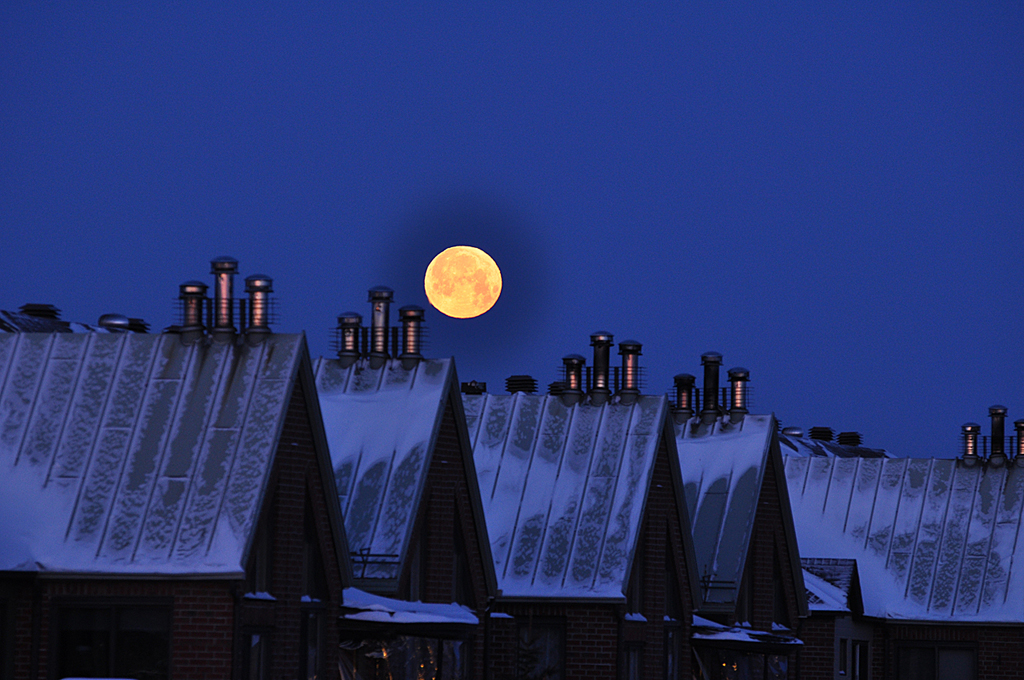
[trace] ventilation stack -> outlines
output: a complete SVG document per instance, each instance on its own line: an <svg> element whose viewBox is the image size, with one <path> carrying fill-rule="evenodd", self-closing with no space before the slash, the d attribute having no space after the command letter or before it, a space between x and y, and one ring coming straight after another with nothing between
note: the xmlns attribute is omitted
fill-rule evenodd
<svg viewBox="0 0 1024 680"><path fill-rule="evenodd" d="M962 425L962 435L964 443L963 456L963 461L969 465L976 463L979 458L978 439L981 429L979 424L973 422L969 422Z"/></svg>
<svg viewBox="0 0 1024 680"><path fill-rule="evenodd" d="M271 277L259 274L255 274L246 278L246 291L249 296L248 325L246 332L251 341L257 341L267 334L271 333L269 326L269 308L270 302L269 295L273 290Z"/></svg>
<svg viewBox="0 0 1024 680"><path fill-rule="evenodd" d="M200 281L192 280L179 285L179 298L182 302L183 315L180 332L182 342L189 344L198 340L203 336L205 329L203 322L203 313L206 306L208 285Z"/></svg>
<svg viewBox="0 0 1024 680"><path fill-rule="evenodd" d="M211 261L211 273L215 275L214 306L214 325L212 331L214 340L223 342L232 341L236 330L233 321L233 279L238 270L238 261L228 256L221 256Z"/></svg>
<svg viewBox="0 0 1024 680"><path fill-rule="evenodd" d="M338 355L342 368L347 368L356 362L360 357L359 341L362 324L362 316L355 312L346 312L338 315L337 320L338 324L339 344Z"/></svg>
<svg viewBox="0 0 1024 680"><path fill-rule="evenodd" d="M700 359L704 368L703 407L701 414L701 420L706 425L710 425L716 421L719 415L718 393L719 389L719 373L722 362L722 355L717 352L705 352Z"/></svg>
<svg viewBox="0 0 1024 680"><path fill-rule="evenodd" d="M590 389L590 397L592 405L600 405L606 402L611 394L609 386L609 372L610 348L613 343L613 334L603 331L598 331L591 334L591 344L594 349L593 376L593 383Z"/></svg>
<svg viewBox="0 0 1024 680"><path fill-rule="evenodd" d="M371 333L370 364L371 368L380 368L389 358L388 349L389 327L389 308L393 298L393 290L385 286L377 286L369 290L369 300L372 304Z"/></svg>
<svg viewBox="0 0 1024 680"><path fill-rule="evenodd" d="M399 317L402 324L402 351L399 357L405 370L410 370L418 364L423 358L421 352L421 336L424 313L423 308L415 305L410 305L399 308Z"/></svg>
<svg viewBox="0 0 1024 680"><path fill-rule="evenodd" d="M748 391L747 384L749 381L749 373L748 369L740 367L736 367L728 370L728 379L730 383L730 420L734 423L740 422L748 412Z"/></svg>
<svg viewBox="0 0 1024 680"><path fill-rule="evenodd" d="M991 446L989 459L989 463L995 467L999 467L1005 464L1007 459L1005 449L1005 420L1007 413L1007 407L1000 405L994 405L989 408L989 412L991 421Z"/></svg>
<svg viewBox="0 0 1024 680"><path fill-rule="evenodd" d="M562 390L560 394L562 400L568 407L581 402L583 398L583 390L582 386L583 376L583 370L585 363L585 358L578 354L569 354L562 358L565 377Z"/></svg>

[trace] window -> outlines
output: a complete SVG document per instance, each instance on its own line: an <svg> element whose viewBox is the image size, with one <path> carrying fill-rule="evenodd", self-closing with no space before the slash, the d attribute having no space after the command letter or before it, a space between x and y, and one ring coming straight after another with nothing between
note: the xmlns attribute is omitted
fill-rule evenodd
<svg viewBox="0 0 1024 680"><path fill-rule="evenodd" d="M853 665L852 672L852 677L856 680L869 680L869 662L868 658L869 642L861 640L853 640L851 660Z"/></svg>
<svg viewBox="0 0 1024 680"><path fill-rule="evenodd" d="M270 677L270 662L271 640L270 634L266 632L250 632L242 636L247 642L246 652L243 657L243 669L242 677L246 680L265 680Z"/></svg>
<svg viewBox="0 0 1024 680"><path fill-rule="evenodd" d="M321 676L322 664L322 612L314 610L303 610L302 615L302 622L300 635L301 657L300 679L308 680L315 680Z"/></svg>
<svg viewBox="0 0 1024 680"><path fill-rule="evenodd" d="M57 612L57 629L56 656L58 677L82 676L107 676L130 677L140 680L166 680L169 676L170 642L170 606L141 606L125 604L121 605L71 606L61 607Z"/></svg>
<svg viewBox="0 0 1024 680"><path fill-rule="evenodd" d="M563 622L559 621L534 619L519 626L516 671L516 680L563 680L564 674L565 639Z"/></svg>
<svg viewBox="0 0 1024 680"><path fill-rule="evenodd" d="M848 656L849 640L845 638L840 638L839 642L838 657L838 674L845 677L848 673Z"/></svg>
<svg viewBox="0 0 1024 680"><path fill-rule="evenodd" d="M626 659L625 657L626 672L625 676L627 680L641 680L643 677L643 646L636 644L631 644L626 647Z"/></svg>
<svg viewBox="0 0 1024 680"><path fill-rule="evenodd" d="M938 645L928 646L900 646L899 651L899 676L901 680L977 680L976 651L971 648L945 648Z"/></svg>

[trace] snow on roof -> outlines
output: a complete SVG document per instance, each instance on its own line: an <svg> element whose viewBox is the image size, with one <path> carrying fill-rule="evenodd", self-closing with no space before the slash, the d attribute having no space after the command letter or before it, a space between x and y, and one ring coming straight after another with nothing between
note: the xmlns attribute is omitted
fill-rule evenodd
<svg viewBox="0 0 1024 680"><path fill-rule="evenodd" d="M240 575L305 341L300 335L270 335L258 346L223 343L183 345L179 336L126 333L0 333L0 527L0 569L95 574Z"/></svg>
<svg viewBox="0 0 1024 680"><path fill-rule="evenodd" d="M815 611L850 612L852 593L857 577L855 560L849 559L821 558L801 558L809 609Z"/></svg>
<svg viewBox="0 0 1024 680"><path fill-rule="evenodd" d="M343 590L342 618L348 620L387 623L409 623L460 624L477 625L479 620L468 607L456 603L442 604L402 601L372 594L350 587Z"/></svg>
<svg viewBox="0 0 1024 680"><path fill-rule="evenodd" d="M641 396L634 404L608 403L598 407L587 404L565 405L560 397L517 393L510 395L463 395L464 404L499 588L504 596L559 598L623 598L667 407L665 397Z"/></svg>
<svg viewBox="0 0 1024 680"><path fill-rule="evenodd" d="M396 578L409 541L427 474L430 460L452 380L453 366L451 359L420 361L411 369L404 368L399 360L386 361L380 368L371 368L369 360L363 359L343 368L338 359L317 359L315 369L317 390L338 490L340 505L350 550L368 555L365 570L360 564L355 575L361 578Z"/></svg>
<svg viewBox="0 0 1024 680"><path fill-rule="evenodd" d="M706 643L748 643L760 646L765 644L778 645L804 645L801 640L786 633L789 629L779 628L772 633L750 629L749 624L741 626L726 626L693 614L692 638Z"/></svg>
<svg viewBox="0 0 1024 680"><path fill-rule="evenodd" d="M44 333L48 332L75 333L93 332L104 333L116 332L103 327L61 320L57 318L40 317L18 312L0 310L0 332L21 333Z"/></svg>
<svg viewBox="0 0 1024 680"><path fill-rule="evenodd" d="M770 450L774 419L769 415L747 415L735 425L726 417L718 419L709 428L701 425L699 417L675 425L676 441L685 495L692 527L697 564L705 591L705 603L732 603L736 600L746 558L765 466Z"/></svg>
<svg viewBox="0 0 1024 680"><path fill-rule="evenodd" d="M786 457L786 475L799 541L804 554L857 560L865 615L897 619L947 621L1024 622L1024 575L1019 555L1024 511L1024 468L981 465L969 467L954 459L870 459L806 458Z"/></svg>
<svg viewBox="0 0 1024 680"><path fill-rule="evenodd" d="M836 442L825 441L806 437L787 436L781 433L779 440L784 455L788 455L808 457L833 457L848 458L852 457L873 458L887 458L892 456L885 449L874 449L862 446L841 445Z"/></svg>

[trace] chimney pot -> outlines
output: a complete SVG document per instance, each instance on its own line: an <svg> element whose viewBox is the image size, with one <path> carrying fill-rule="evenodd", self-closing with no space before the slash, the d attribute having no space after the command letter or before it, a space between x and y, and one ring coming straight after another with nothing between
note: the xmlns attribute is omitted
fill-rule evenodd
<svg viewBox="0 0 1024 680"><path fill-rule="evenodd" d="M479 382L475 380L461 383L461 393L469 395L480 395L485 393L487 388L486 382Z"/></svg>
<svg viewBox="0 0 1024 680"><path fill-rule="evenodd" d="M233 278L238 270L238 261L230 256L222 256L211 260L211 273L215 275L215 294L214 299L215 313L215 321L213 331L214 338L223 341L229 340L235 333L233 322Z"/></svg>
<svg viewBox="0 0 1024 680"><path fill-rule="evenodd" d="M962 434L964 441L964 449L963 456L965 461L976 461L978 458L978 436L981 430L981 426L973 422L969 422L962 425Z"/></svg>
<svg viewBox="0 0 1024 680"><path fill-rule="evenodd" d="M582 378L583 368L585 364L585 358L578 354L569 354L562 358L563 366L565 375L564 384L561 394L563 402L567 405L579 403L583 399Z"/></svg>
<svg viewBox="0 0 1024 680"><path fill-rule="evenodd" d="M793 426L789 426L782 429L782 434L788 437L793 437L800 438L804 437L804 432L802 428L797 427Z"/></svg>
<svg viewBox="0 0 1024 680"><path fill-rule="evenodd" d="M338 354L342 367L346 368L354 363L360 356L359 344L362 316L355 312L343 312L337 317L340 340Z"/></svg>
<svg viewBox="0 0 1024 680"><path fill-rule="evenodd" d="M997 456L1004 460L1006 455L1004 442L1005 432L1005 420L1007 413L1007 407L1000 405L994 405L989 408L989 412L991 420L991 441L990 458Z"/></svg>
<svg viewBox="0 0 1024 680"><path fill-rule="evenodd" d="M506 389L509 393L522 392L530 394L535 393L537 388L537 383L536 379L528 375L514 375L506 378Z"/></svg>
<svg viewBox="0 0 1024 680"><path fill-rule="evenodd" d="M676 394L675 409L674 409L677 421L682 421L689 420L694 414L693 393L696 377L690 374L682 373L673 377Z"/></svg>
<svg viewBox="0 0 1024 680"><path fill-rule="evenodd" d="M702 422L709 425L717 419L719 415L718 393L719 389L719 370L722 363L722 355L717 352L707 352L702 355L701 360L704 370L704 385L703 389L704 405L701 415Z"/></svg>
<svg viewBox="0 0 1024 680"><path fill-rule="evenodd" d="M370 356L372 368L377 368L383 365L389 357L387 347L389 332L389 307L393 299L394 290L385 286L377 286L370 289L368 293L368 301L372 303L371 334L371 347Z"/></svg>
<svg viewBox="0 0 1024 680"><path fill-rule="evenodd" d="M1013 422L1016 434L1016 443L1014 461L1018 466L1024 466L1024 419L1019 419Z"/></svg>
<svg viewBox="0 0 1024 680"><path fill-rule="evenodd" d="M611 393L609 386L609 372L610 348L613 343L613 335L605 331L598 331L591 334L591 344L594 349L593 378L593 384L590 390L591 404L600 405L607 401Z"/></svg>
<svg viewBox="0 0 1024 680"><path fill-rule="evenodd" d="M191 280L179 285L179 298L183 304L183 316L180 330L183 342L193 342L201 337L204 331L203 314L208 286L201 281Z"/></svg>
<svg viewBox="0 0 1024 680"><path fill-rule="evenodd" d="M399 308L399 315L402 325L402 352L399 357L405 369L411 369L423 358L420 351L421 345L421 335L424 312L423 308L415 305L409 305Z"/></svg>
<svg viewBox="0 0 1024 680"><path fill-rule="evenodd" d="M270 333L269 322L269 295L273 290L271 277L259 274L255 274L246 278L246 291L249 295L249 320L247 332L259 334Z"/></svg>
<svg viewBox="0 0 1024 680"><path fill-rule="evenodd" d="M634 340L626 340L619 343L619 353L622 357L622 387L620 391L620 402L626 404L633 403L640 394L639 385L639 358L641 354L642 344Z"/></svg>
<svg viewBox="0 0 1024 680"><path fill-rule="evenodd" d="M736 367L728 370L728 379L731 384L731 397L730 418L732 422L736 422L742 419L744 415L748 413L748 392L746 384L749 380L749 370L742 367Z"/></svg>
<svg viewBox="0 0 1024 680"><path fill-rule="evenodd" d="M815 426L810 429L809 435L811 439L830 442L834 440L834 431L832 428L824 426Z"/></svg>

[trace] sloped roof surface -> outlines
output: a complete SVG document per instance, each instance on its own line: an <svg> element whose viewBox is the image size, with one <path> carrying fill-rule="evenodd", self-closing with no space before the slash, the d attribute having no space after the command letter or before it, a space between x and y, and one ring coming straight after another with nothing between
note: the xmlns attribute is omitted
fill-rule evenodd
<svg viewBox="0 0 1024 680"><path fill-rule="evenodd" d="M49 332L72 333L89 332L110 333L108 329L102 327L50 318L42 318L18 312L0 310L0 332Z"/></svg>
<svg viewBox="0 0 1024 680"><path fill-rule="evenodd" d="M801 558L808 599L809 610L851 612L851 598L856 576L856 561L851 559L835 558Z"/></svg>
<svg viewBox="0 0 1024 680"><path fill-rule="evenodd" d="M783 454L808 457L833 457L848 458L852 457L875 458L887 458L891 455L883 449L874 449L862 446L855 446L843 445L833 442L814 439L807 437L798 437L781 434L779 440Z"/></svg>
<svg viewBox="0 0 1024 680"><path fill-rule="evenodd" d="M216 344L182 345L178 335L74 333L0 334L0 535L0 569L123 574L237 574L243 571L244 553L254 527L304 341L301 335L271 335L259 346Z"/></svg>
<svg viewBox="0 0 1024 680"><path fill-rule="evenodd" d="M865 615L902 619L948 621L1024 622L1024 562L1021 558L1021 527L1024 508L1024 468L995 468L980 464L969 468L952 459L850 459L786 457L786 474L800 545L805 556L856 558Z"/></svg>
<svg viewBox="0 0 1024 680"><path fill-rule="evenodd" d="M453 371L451 359L420 361L411 369L404 368L399 360L388 361L379 368L371 368L368 360L360 360L343 369L339 360L320 358L315 365L316 384L349 546L352 551L368 553L370 557L365 569L358 569L355 576L369 578L395 578L407 546L427 475L431 455L445 407Z"/></svg>
<svg viewBox="0 0 1024 680"><path fill-rule="evenodd" d="M512 395L464 395L463 399L499 587L506 597L584 597L623 598L667 408L665 397L641 396L635 404L565 405L559 397L516 393Z"/></svg>
<svg viewBox="0 0 1024 680"><path fill-rule="evenodd" d="M730 603L736 601L756 512L766 462L769 456L774 420L771 415L747 415L738 424L730 423L728 417L720 418L708 428L699 425L699 417L675 425L676 441L688 511L691 519L697 564L704 587L704 600L708 603Z"/></svg>

